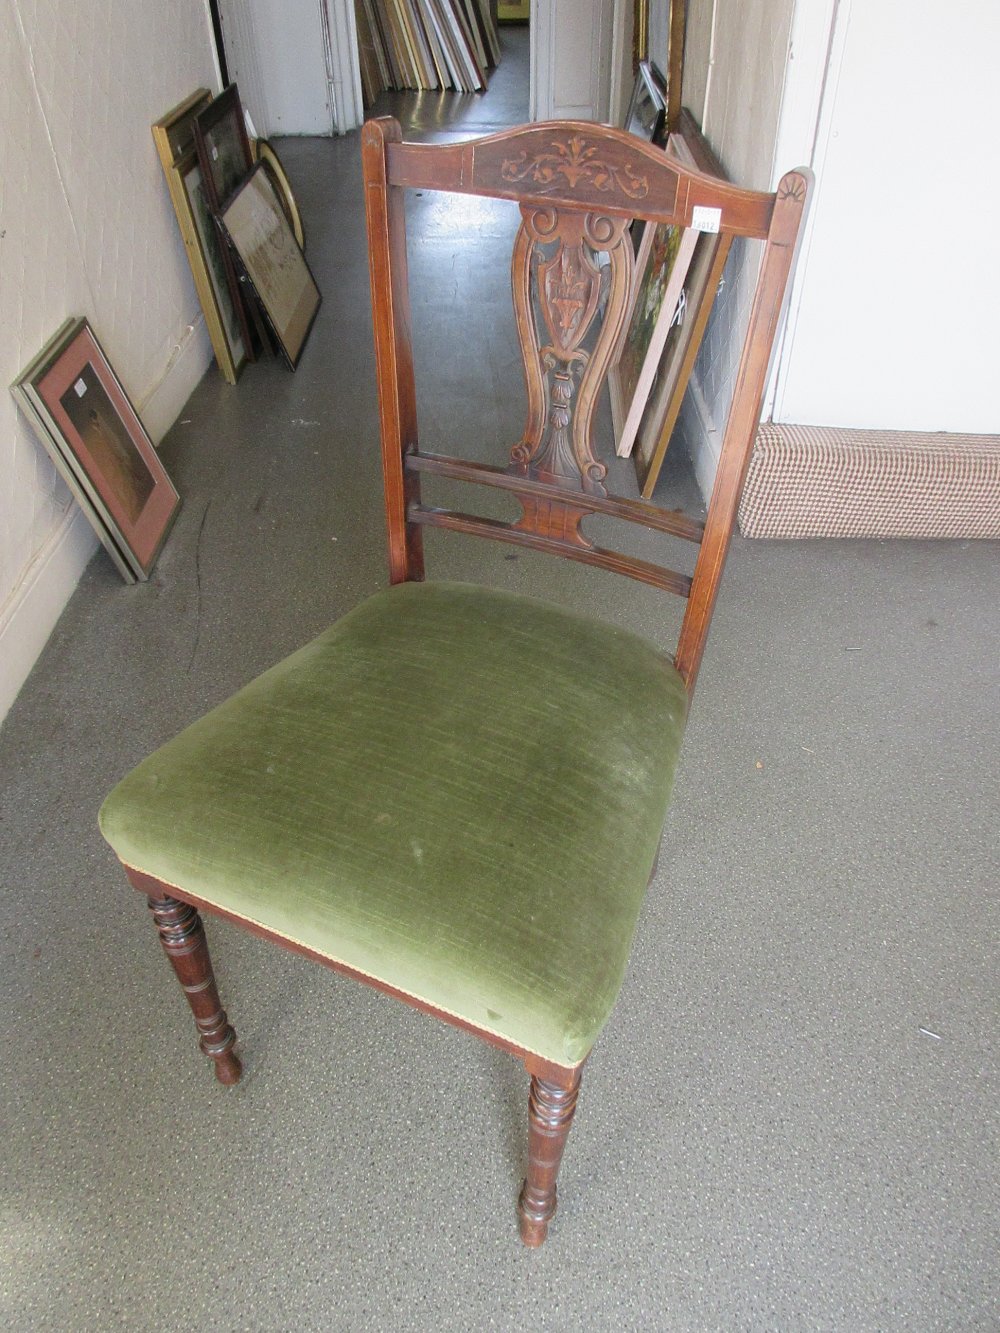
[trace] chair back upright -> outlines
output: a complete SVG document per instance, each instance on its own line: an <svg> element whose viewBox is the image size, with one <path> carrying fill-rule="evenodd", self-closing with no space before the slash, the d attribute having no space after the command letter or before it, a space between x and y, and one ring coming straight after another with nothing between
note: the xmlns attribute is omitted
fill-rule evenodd
<svg viewBox="0 0 1000 1333"><path fill-rule="evenodd" d="M422 528L428 526L484 536L577 560L634 578L687 599L674 661L690 692L695 683L744 481L811 181L808 168L786 173L774 194L745 190L702 172L616 128L574 121L536 123L467 142L440 144L404 143L398 121L382 117L365 123L362 143L391 582L423 579ZM593 412L628 315L634 268L629 224L633 217L677 227L679 247L689 255L698 231L718 230L727 243L737 235L765 243L711 498L705 522L607 491L607 468L593 449ZM525 431L502 467L425 452L418 445L403 193L407 187L515 200L522 214L512 258L513 301L528 390ZM580 525L595 512L639 524L693 543L698 547L692 575L593 544ZM419 487L423 472L513 493L522 511L514 523L423 505Z"/></svg>

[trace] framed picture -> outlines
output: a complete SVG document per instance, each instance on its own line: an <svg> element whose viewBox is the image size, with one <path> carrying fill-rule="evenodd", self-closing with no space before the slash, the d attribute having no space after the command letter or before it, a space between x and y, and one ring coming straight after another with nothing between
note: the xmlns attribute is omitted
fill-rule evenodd
<svg viewBox="0 0 1000 1333"><path fill-rule="evenodd" d="M213 221L204 188L194 142L195 117L211 103L211 93L206 89L199 89L153 125L152 132L213 348L220 371L229 383L235 384L248 358L242 326L228 282L224 248Z"/></svg>
<svg viewBox="0 0 1000 1333"><path fill-rule="evenodd" d="M679 412L729 251L730 237L717 234L699 234L675 315L671 323L634 439L633 458L641 494L646 500L652 496Z"/></svg>
<svg viewBox="0 0 1000 1333"><path fill-rule="evenodd" d="M253 158L237 86L234 82L195 116L193 127L202 188L210 212L216 217L223 204L246 179L253 168ZM256 315L245 295L228 250L222 246L222 261L233 306L240 324L243 343L249 359L255 359L253 335L249 320Z"/></svg>
<svg viewBox="0 0 1000 1333"><path fill-rule="evenodd" d="M637 431L632 455L642 496L647 499L652 497L722 277L732 238L725 234L705 233L698 237L681 295L677 316L669 329L650 392ZM670 135L665 151L687 165L708 174L725 179L725 173L690 113L685 110L681 114L677 130Z"/></svg>
<svg viewBox="0 0 1000 1333"><path fill-rule="evenodd" d="M648 60L642 60L639 64L631 97L624 121L624 129L657 146L662 146L665 141L666 109L666 89L662 75Z"/></svg>
<svg viewBox="0 0 1000 1333"><path fill-rule="evenodd" d="M617 355L609 373L609 381L616 450L619 456L628 456L631 452L670 329L683 314L682 297L686 276L700 232L661 222L644 230L636 263L634 289Z"/></svg>
<svg viewBox="0 0 1000 1333"><path fill-rule="evenodd" d="M152 125L152 133L162 165L165 169L177 162L182 156L194 147L194 122L197 115L212 102L212 94L208 89L199 88Z"/></svg>
<svg viewBox="0 0 1000 1333"><path fill-rule="evenodd" d="M259 138L253 141L252 148L255 160L263 164L290 224L298 246L304 252L305 247L304 230L299 209L289 181L278 155L268 140L263 138Z"/></svg>
<svg viewBox="0 0 1000 1333"><path fill-rule="evenodd" d="M258 164L249 177L224 206L219 216L239 265L252 287L291 369L295 368L321 301L321 296L263 164Z"/></svg>
<svg viewBox="0 0 1000 1333"><path fill-rule="evenodd" d="M222 93L196 116L194 122L194 137L205 183L206 195L212 208L217 212L249 174L253 166L252 153L236 84L230 84Z"/></svg>
<svg viewBox="0 0 1000 1333"><path fill-rule="evenodd" d="M11 390L65 477L72 477L73 495L85 497L84 509L118 567L129 580L148 578L181 501L132 405L85 319L69 319L14 383Z"/></svg>
<svg viewBox="0 0 1000 1333"><path fill-rule="evenodd" d="M633 29L632 52L632 65L634 69L638 67L639 62L647 58L649 43L649 18L650 0L633 0ZM672 0L667 1L672 4Z"/></svg>

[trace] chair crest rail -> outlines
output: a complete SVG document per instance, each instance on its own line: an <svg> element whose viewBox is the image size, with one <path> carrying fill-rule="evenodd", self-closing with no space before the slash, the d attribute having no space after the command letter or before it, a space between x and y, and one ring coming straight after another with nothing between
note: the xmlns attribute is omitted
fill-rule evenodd
<svg viewBox="0 0 1000 1333"><path fill-rule="evenodd" d="M620 129L569 120L511 130L456 144L386 143L389 185L491 196L545 206L554 197L572 192L574 208L627 218L640 217L693 225L695 207L720 209L720 229L759 239L767 238L773 210L773 198L717 179L685 165Z"/></svg>

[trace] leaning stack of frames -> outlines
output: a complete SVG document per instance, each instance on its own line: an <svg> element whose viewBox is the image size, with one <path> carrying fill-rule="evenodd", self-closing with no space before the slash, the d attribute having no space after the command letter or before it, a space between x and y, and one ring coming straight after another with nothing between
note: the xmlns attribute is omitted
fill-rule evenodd
<svg viewBox="0 0 1000 1333"><path fill-rule="evenodd" d="M225 248L214 223L208 185L197 151L194 128L198 116L213 104L211 91L201 87L152 125L152 132L219 369L226 381L234 385L254 350L238 289L235 294Z"/></svg>
<svg viewBox="0 0 1000 1333"><path fill-rule="evenodd" d="M229 383L235 383L247 361L256 359L257 349L276 346L294 370L321 299L304 257L304 230L291 186L273 146L263 139L250 140L237 86L231 83L215 99L205 88L196 91L151 126L220 371Z"/></svg>
<svg viewBox="0 0 1000 1333"><path fill-rule="evenodd" d="M610 368L609 383L616 450L620 456L632 455L642 498L652 497L727 261L732 237L722 232L682 233L676 225L662 223L641 230L636 261L636 271L621 338ZM724 171L688 110L683 110L677 128L667 138L666 151L678 161L724 181Z"/></svg>
<svg viewBox="0 0 1000 1333"><path fill-rule="evenodd" d="M488 0L355 0L362 82L365 105L370 107L380 92L391 89L479 91L486 87L488 71L499 63L500 47Z"/></svg>
<svg viewBox="0 0 1000 1333"><path fill-rule="evenodd" d="M617 129L578 122L539 123L464 143L404 144L397 122L380 118L362 130L390 585L144 761L105 802L101 824L135 888L148 897L161 940L194 1012L203 1048L224 1084L240 1079L234 1030L218 998L199 911L213 912L481 1038L523 1062L530 1077L527 1172L518 1207L522 1240L542 1243L556 1208L556 1177L577 1102L583 1067L617 1000L646 886L654 866L684 729L729 543L810 184L807 169L785 174L774 194L748 191L710 177ZM608 464L593 448L593 410L626 315L634 259L628 224L634 216L686 230L708 222L722 235L763 245L716 482L705 521L608 492ZM514 308L527 386L527 422L507 457L494 463L443 455L419 440L406 254L406 196L410 189L503 199L520 219L512 263ZM425 581L423 533L429 526L555 555L644 582L681 599L684 618L672 657L641 637L575 611L481 585ZM597 544L586 531L592 515L650 529L691 556L681 570ZM521 511L513 522L434 505L421 494L440 481L503 492ZM601 318L603 288L601 255L611 276Z"/></svg>

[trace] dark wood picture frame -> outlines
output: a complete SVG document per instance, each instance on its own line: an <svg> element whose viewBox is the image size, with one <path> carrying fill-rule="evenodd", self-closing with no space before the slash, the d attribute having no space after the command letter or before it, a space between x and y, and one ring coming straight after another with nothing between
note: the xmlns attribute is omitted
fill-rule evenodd
<svg viewBox="0 0 1000 1333"><path fill-rule="evenodd" d="M237 85L232 83L194 119L194 137L205 196L213 215L217 216L222 205L248 176L254 166L252 153ZM239 319L243 343L249 359L255 360L255 343L250 321L255 316L227 246L221 246L230 293Z"/></svg>
<svg viewBox="0 0 1000 1333"><path fill-rule="evenodd" d="M322 299L310 269L298 245L277 191L263 163L259 163L224 206L218 216L238 268L251 287L290 368L295 369Z"/></svg>
<svg viewBox="0 0 1000 1333"><path fill-rule="evenodd" d="M69 318L11 386L13 394L79 500L106 549L127 581L147 580L179 508L179 496L127 394L85 318Z"/></svg>
<svg viewBox="0 0 1000 1333"><path fill-rule="evenodd" d="M216 229L202 182L202 174L195 147L194 124L197 115L208 107L212 99L210 92L202 87L158 120L151 128L213 348L222 375L231 385L236 383L248 358L239 313L228 280L224 247Z"/></svg>
<svg viewBox="0 0 1000 1333"><path fill-rule="evenodd" d="M194 135L205 178L206 195L216 213L252 170L253 158L237 86L234 82L195 117Z"/></svg>
<svg viewBox="0 0 1000 1333"><path fill-rule="evenodd" d="M636 75L632 93L623 124L624 129L654 146L661 146L666 142L667 102L667 92L665 82L658 69L649 60L641 60Z"/></svg>

